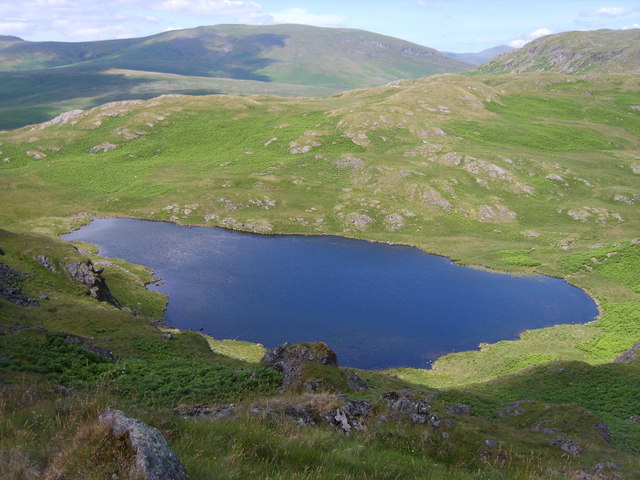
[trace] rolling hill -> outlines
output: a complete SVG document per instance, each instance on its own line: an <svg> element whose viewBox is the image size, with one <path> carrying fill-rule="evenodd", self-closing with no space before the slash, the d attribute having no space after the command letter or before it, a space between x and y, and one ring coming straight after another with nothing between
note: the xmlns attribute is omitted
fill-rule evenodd
<svg viewBox="0 0 640 480"><path fill-rule="evenodd" d="M251 26L246 25L221 25L162 33L146 38L76 43L52 42L26 42L16 37L0 37L0 128L12 128L48 119L66 110L91 107L114 100L142 99L169 93L194 94L239 93L260 93L293 96L322 96L350 89L375 86L405 78L417 78L438 73L457 72L469 69L472 65L451 58L435 50L393 38L359 30L322 28L298 25Z"/></svg>
<svg viewBox="0 0 640 480"><path fill-rule="evenodd" d="M623 30L574 31L545 36L530 42L520 49L503 54L479 67L477 71L484 73L517 73L550 71L569 74L604 73L625 73L640 71L640 29Z"/></svg>

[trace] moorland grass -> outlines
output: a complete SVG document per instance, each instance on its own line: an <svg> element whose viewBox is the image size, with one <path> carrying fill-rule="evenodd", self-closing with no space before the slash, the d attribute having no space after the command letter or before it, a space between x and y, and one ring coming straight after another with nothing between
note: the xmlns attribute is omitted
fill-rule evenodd
<svg viewBox="0 0 640 480"><path fill-rule="evenodd" d="M521 340L501 342L478 351L447 355L436 362L433 371L402 371L399 375L415 383L440 386L470 384L553 359L609 362L637 340L637 250L630 242L637 238L639 214L635 206L615 198L620 191L633 201L640 179L634 171L637 112L630 107L635 90L629 76L617 76L620 87L612 93L609 78L571 79L571 88L554 88L568 78L551 74L511 76L499 85L484 77L444 76L338 95L323 100L264 97L167 97L143 103L105 106L78 118L77 123L9 132L0 136L2 155L10 160L0 164L0 219L4 227L20 232L62 233L74 222L86 222L93 216L120 215L193 224L218 225L226 219L245 223L267 222L271 233L334 234L370 240L411 244L468 265L481 265L517 273L546 273L565 278L589 291L601 304L604 316L593 324L559 326L523 334ZM40 275L65 291L50 303L48 313L34 310L27 315L30 321L63 330L66 324L89 336L100 322L81 322L79 312L85 304L72 299L71 284L37 266L32 259L38 247L23 255L16 246L9 254L37 274L24 288L41 289ZM145 316L156 315L162 304L155 295L125 290L136 275L124 272L117 263L104 272L127 307ZM481 210L506 206L515 216L481 219ZM349 214L366 214L374 221L361 228L349 222ZM108 140L118 146L109 152L90 154L91 148ZM393 214L402 216L404 224L392 231L385 219ZM122 334L115 343L125 351L138 351ZM428 194L435 189L452 207L444 208ZM102 318L126 318L123 312L101 312ZM42 151L47 157L35 160L27 151ZM351 166L342 164L350 155L360 160ZM611 118L626 111L623 122ZM10 315L17 315L17 307L9 307Z"/></svg>

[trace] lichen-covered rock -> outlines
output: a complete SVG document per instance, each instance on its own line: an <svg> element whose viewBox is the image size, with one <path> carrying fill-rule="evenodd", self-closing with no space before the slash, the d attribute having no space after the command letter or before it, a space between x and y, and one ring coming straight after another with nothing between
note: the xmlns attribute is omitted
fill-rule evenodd
<svg viewBox="0 0 640 480"><path fill-rule="evenodd" d="M523 400L519 400L514 402L510 404L502 410L498 412L498 417L507 417L520 415L524 410L522 407L523 404L535 402L533 400L525 399Z"/></svg>
<svg viewBox="0 0 640 480"><path fill-rule="evenodd" d="M455 415L469 415L473 412L470 406L463 404L456 403L445 407L444 409L447 413Z"/></svg>
<svg viewBox="0 0 640 480"><path fill-rule="evenodd" d="M316 423L309 412L304 408L297 408L291 405L287 405L283 411L284 415L292 419L297 423L303 426L315 426Z"/></svg>
<svg viewBox="0 0 640 480"><path fill-rule="evenodd" d="M370 415L372 408L372 404L368 402L360 400L351 401L340 397L334 397L337 403L327 409L321 405L317 405L310 402L306 404L295 407L289 403L282 411L282 414L303 426L307 426L326 425L336 427L347 436L353 430L366 430L364 422ZM274 413L279 414L276 410Z"/></svg>
<svg viewBox="0 0 640 480"><path fill-rule="evenodd" d="M171 449L162 435L157 429L150 427L141 421L127 416L121 410L109 409L100 414L99 418L100 422L108 424L116 437L127 436L131 446L136 450L135 467L136 473L146 480L189 480L186 471L175 454Z"/></svg>
<svg viewBox="0 0 640 480"><path fill-rule="evenodd" d="M109 142L103 142L91 148L89 152L90 154L94 154L100 152L107 152L117 147L118 146L114 144Z"/></svg>
<svg viewBox="0 0 640 480"><path fill-rule="evenodd" d="M614 361L614 363L633 363L639 358L640 354L640 341L639 341L631 347L626 351L619 355Z"/></svg>
<svg viewBox="0 0 640 480"><path fill-rule="evenodd" d="M338 367L337 355L323 342L317 343L293 344L285 343L267 351L261 361L268 366L282 373L283 377L281 391L297 387L302 377L302 366L313 362L328 366Z"/></svg>
<svg viewBox="0 0 640 480"><path fill-rule="evenodd" d="M493 223L509 223L515 221L517 218L517 214L504 205L482 205L478 211L476 218L479 222Z"/></svg>
<svg viewBox="0 0 640 480"><path fill-rule="evenodd" d="M403 216L399 214L395 213L394 214L390 214L385 217L385 226L388 230L395 231L401 228L405 225L405 221Z"/></svg>
<svg viewBox="0 0 640 480"><path fill-rule="evenodd" d="M39 255L33 258L42 266L55 273L57 272L55 265L49 258L43 255Z"/></svg>
<svg viewBox="0 0 640 480"><path fill-rule="evenodd" d="M302 364L312 362L317 362L326 365L337 367L338 363L336 354L323 342L310 343L294 344L285 343L265 352L262 362L272 367L278 364L293 364L291 363Z"/></svg>
<svg viewBox="0 0 640 480"><path fill-rule="evenodd" d="M405 390L407 391L396 391L385 393L382 398L391 412L392 416L408 419L412 424L427 424L434 428L439 428L442 424L441 420L436 416L431 414L432 407L428 404L431 398L426 393L419 391Z"/></svg>
<svg viewBox="0 0 640 480"><path fill-rule="evenodd" d="M365 163L361 158L356 157L352 154L343 154L340 158L334 162L337 166L341 167L345 167L352 168L358 170L364 168Z"/></svg>
<svg viewBox="0 0 640 480"><path fill-rule="evenodd" d="M345 223L349 226L353 226L356 228L361 230L366 228L368 224L375 222L371 217L365 214L360 214L356 212L352 212L347 214L345 219Z"/></svg>
<svg viewBox="0 0 640 480"><path fill-rule="evenodd" d="M360 391L367 391L369 388L366 382L360 378L356 372L350 372L348 375L348 387L353 391L359 392Z"/></svg>
<svg viewBox="0 0 640 480"><path fill-rule="evenodd" d="M182 406L175 409L177 413L185 417L211 417L217 419L228 418L234 416L238 407L236 404L222 405L207 405L195 404L197 405Z"/></svg>
<svg viewBox="0 0 640 480"><path fill-rule="evenodd" d="M556 446L566 453L573 456L580 456L582 453L582 448L572 440L559 438L554 440L549 444L552 446Z"/></svg>

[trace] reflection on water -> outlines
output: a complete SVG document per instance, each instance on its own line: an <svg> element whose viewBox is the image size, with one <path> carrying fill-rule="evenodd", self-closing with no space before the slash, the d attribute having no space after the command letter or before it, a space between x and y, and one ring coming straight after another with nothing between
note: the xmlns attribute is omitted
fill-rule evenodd
<svg viewBox="0 0 640 480"><path fill-rule="evenodd" d="M165 319L168 325L183 329L200 329L218 339L231 338L258 342L270 347L285 342L324 341L335 350L342 365L364 368L382 368L396 366L426 367L430 361L448 352L475 349L479 343L515 338L524 330L559 324L591 321L598 314L595 304L585 293L561 280L542 276L517 277L457 266L445 258L426 254L416 248L364 242L336 237L263 236L202 227L182 227L169 223L122 219L100 219L62 238L87 241L99 245L101 255L121 258L150 267L166 283L151 287L168 295L169 303Z"/></svg>

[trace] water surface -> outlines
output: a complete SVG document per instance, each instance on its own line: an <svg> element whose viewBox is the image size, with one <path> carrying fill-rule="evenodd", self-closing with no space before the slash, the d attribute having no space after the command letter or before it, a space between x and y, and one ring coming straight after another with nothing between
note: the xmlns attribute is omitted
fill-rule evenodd
<svg viewBox="0 0 640 480"><path fill-rule="evenodd" d="M427 367L432 360L446 353L474 349L481 343L515 338L525 330L565 323L581 323L593 320L597 313L596 305L584 292L559 279L542 276L514 276L457 266L446 258L427 254L416 248L373 243L330 236L264 236L203 227L184 227L169 223L116 218L98 220L62 238L96 243L102 256L122 258L152 268L165 284L151 287L169 296L165 322L170 326L182 329L200 329L218 339L230 338L261 343L268 347L283 343L323 341L336 351L341 365L363 368L384 368L396 366Z"/></svg>

